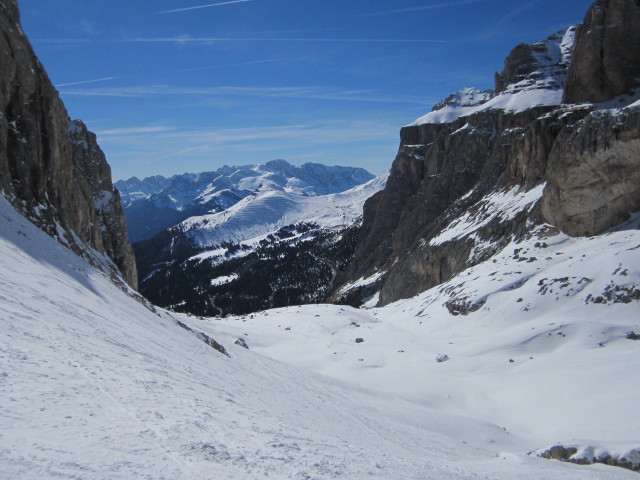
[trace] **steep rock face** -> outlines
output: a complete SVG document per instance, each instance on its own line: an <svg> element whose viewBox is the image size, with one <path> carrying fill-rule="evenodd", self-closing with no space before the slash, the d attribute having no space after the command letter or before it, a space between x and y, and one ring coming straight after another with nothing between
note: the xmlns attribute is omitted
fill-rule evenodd
<svg viewBox="0 0 640 480"><path fill-rule="evenodd" d="M518 78L520 78L534 71L535 67L535 60L533 56L533 49L531 45L525 44L520 44L513 49L505 60L504 68L502 72L495 74L495 88L497 92L502 92L511 84L516 82Z"/></svg>
<svg viewBox="0 0 640 480"><path fill-rule="evenodd" d="M598 0L590 8L577 34L575 45L575 58L568 72L568 78L563 101L567 103L594 102L605 102L619 95L631 93L632 89L640 86L640 3L636 0Z"/></svg>
<svg viewBox="0 0 640 480"><path fill-rule="evenodd" d="M110 168L92 133L80 122L69 120L66 110L20 27L17 3L13 0L0 0L0 144L0 188L14 206L49 234L57 237L76 251L100 261L99 256L83 248L82 244L88 245L100 254L105 254L121 272L129 285L137 287L137 277L132 248L127 239L124 217L117 192L112 188Z"/></svg>
<svg viewBox="0 0 640 480"><path fill-rule="evenodd" d="M510 243L539 232L542 225L547 222L571 235L594 235L628 218L628 212L640 210L639 167L638 144L640 137L638 104L628 97L621 98L618 110L606 111L587 105L561 105L568 69L572 63L575 26L533 45L516 47L506 60L504 70L497 75L494 93L465 89L435 107L433 111L401 130L401 143L386 188L365 204L363 223L354 261L347 272L338 277L329 300L357 305L374 301L381 305L412 296L448 280L466 268L488 259ZM613 57L626 45L609 43L604 57ZM476 307L463 304L451 306L452 311L463 312Z"/></svg>
<svg viewBox="0 0 640 480"><path fill-rule="evenodd" d="M515 114L499 110L480 113L448 123L406 127L401 130L401 147L393 166L387 188L365 204L362 234L351 269L337 282L342 284L380 272L385 274L378 278L381 304L386 304L401 298L408 298L449 279L466 267L486 259L504 247L514 235L523 235L527 230L527 222L538 213L528 210L516 216L500 216L488 211L492 204L484 200L495 191L520 192L537 191L540 198L545 180L547 159L563 126L588 112L583 111L556 113L550 107L539 107ZM434 239L466 214L481 218L486 212L489 217L476 221L479 227L473 231L474 236L463 235L441 242ZM345 292L338 290L331 299L338 302ZM352 293L348 301L357 304Z"/></svg>
<svg viewBox="0 0 640 480"><path fill-rule="evenodd" d="M544 219L572 236L588 236L603 231L628 219L629 213L640 209L640 108L620 112L596 111L574 126L562 130L548 159L547 178L548 182L541 205Z"/></svg>

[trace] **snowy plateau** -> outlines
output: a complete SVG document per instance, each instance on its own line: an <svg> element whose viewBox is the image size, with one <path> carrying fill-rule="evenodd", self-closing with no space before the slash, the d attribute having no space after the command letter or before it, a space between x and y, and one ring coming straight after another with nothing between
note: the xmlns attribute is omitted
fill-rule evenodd
<svg viewBox="0 0 640 480"><path fill-rule="evenodd" d="M577 465L546 460L529 453L556 445L577 446L579 452L603 452L637 461L640 425L637 417L640 343L627 337L640 330L639 302L629 300L640 288L638 219L594 238L571 238L559 235L511 246L491 260L469 269L453 280L412 299L368 311L328 305L292 307L241 317L203 320L158 309L145 302L32 225L4 200L0 200L0 269L0 313L3 323L0 339L0 468L4 478L301 479L636 479L637 473L603 464ZM466 316L451 315L445 304L453 298L482 303L481 308ZM202 340L214 338L226 348L227 357ZM235 343L241 337L250 349Z"/></svg>
<svg viewBox="0 0 640 480"><path fill-rule="evenodd" d="M533 44L532 58L536 65L536 69L519 80L509 85L501 92L497 94L492 91L481 91L474 88L465 88L455 93L442 103L435 106L433 111L416 120L411 125L419 125L429 123L449 123L461 117L466 117L482 111L501 110L513 113L521 112L539 106L561 105L563 93L563 86L566 75L566 69L571 60L576 30L577 26L571 26L565 30L561 30L546 40Z"/></svg>

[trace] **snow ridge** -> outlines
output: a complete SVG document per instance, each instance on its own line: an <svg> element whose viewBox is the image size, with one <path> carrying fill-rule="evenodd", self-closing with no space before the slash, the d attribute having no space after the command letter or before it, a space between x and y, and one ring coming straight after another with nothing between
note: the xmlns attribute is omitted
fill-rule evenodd
<svg viewBox="0 0 640 480"><path fill-rule="evenodd" d="M265 236L285 226L292 225L298 222L312 222L323 228L343 227L351 224L362 215L363 204L371 196L384 187L389 174L385 174L366 183L340 193L317 196L302 195L280 190L263 190L247 197L223 212L208 215L191 217L175 227L171 230L185 232L195 245L201 248L216 247L225 242L239 243Z"/></svg>
<svg viewBox="0 0 640 480"><path fill-rule="evenodd" d="M465 88L455 93L446 100L434 106L433 111L421 117L408 126L415 126L429 124L449 123L459 118L469 116L479 112L497 110L514 113L521 112L534 107L560 105L562 101L564 81L571 59L577 26L572 26L555 34L547 39L531 45L531 55L534 67L528 73L518 76L517 80L507 85L505 89L497 94L493 91L481 91L474 88Z"/></svg>

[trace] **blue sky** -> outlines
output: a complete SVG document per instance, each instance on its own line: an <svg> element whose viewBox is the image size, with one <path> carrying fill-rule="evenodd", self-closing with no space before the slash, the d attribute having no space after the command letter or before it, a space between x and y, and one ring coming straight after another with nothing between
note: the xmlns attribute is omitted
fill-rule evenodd
<svg viewBox="0 0 640 480"><path fill-rule="evenodd" d="M313 162L364 167L377 174L388 170L397 151L400 127L427 113L434 103L463 87L492 88L494 71L501 70L505 55L518 43L539 41L559 29L582 20L591 0L223 0L20 0L23 27L73 118L81 118L95 132L111 166L114 179L213 170L223 165L255 164L282 157L294 164Z"/></svg>

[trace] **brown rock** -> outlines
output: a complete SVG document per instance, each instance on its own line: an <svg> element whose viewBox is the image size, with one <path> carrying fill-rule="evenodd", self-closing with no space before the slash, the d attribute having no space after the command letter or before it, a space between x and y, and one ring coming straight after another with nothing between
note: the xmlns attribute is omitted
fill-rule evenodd
<svg viewBox="0 0 640 480"><path fill-rule="evenodd" d="M639 86L640 72L640 2L636 0L597 0L590 8L577 33L574 50L574 59L569 69L563 103L604 102L622 94L629 93L634 88Z"/></svg>
<svg viewBox="0 0 640 480"><path fill-rule="evenodd" d="M628 219L629 213L640 209L640 110L614 115L607 112L595 112L573 126L565 128L559 135L549 156L547 172L547 184L542 203L542 214L546 220L571 236L588 236L597 234Z"/></svg>
<svg viewBox="0 0 640 480"><path fill-rule="evenodd" d="M110 169L92 133L80 122L70 122L64 106L19 25L19 13L15 0L0 0L0 111L0 188L17 209L52 236L59 236L58 224L66 233L63 240L77 252L98 263L104 263L84 245L108 256L122 273L127 283L135 288L138 284L132 248L127 239L126 228L118 194L112 188Z"/></svg>

